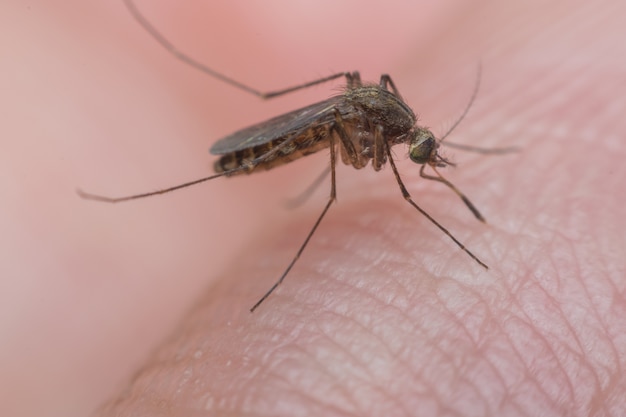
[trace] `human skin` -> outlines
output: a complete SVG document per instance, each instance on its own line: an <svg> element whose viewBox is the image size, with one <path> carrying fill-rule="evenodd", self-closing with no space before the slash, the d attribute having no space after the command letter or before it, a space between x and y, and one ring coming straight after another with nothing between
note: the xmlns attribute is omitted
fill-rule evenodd
<svg viewBox="0 0 626 417"><path fill-rule="evenodd" d="M285 282L253 315L247 311L286 268L324 204L324 186L301 208L286 211L282 204L309 184L327 163L327 152L257 176L222 179L169 195L113 206L78 199L75 187L114 196L149 191L206 175L212 159L205 151L216 139L244 126L327 97L338 84L264 103L187 67L166 54L131 19L120 1L97 5L67 1L43 6L4 1L0 8L2 59L1 187L0 415L83 416L98 408L98 415L390 415L527 416L622 415L626 409L625 192L626 120L624 2L482 2L386 4L315 2L315 7L274 5L187 6L180 16L162 4L138 5L188 53L258 89L280 88L340 70L361 70L364 78L376 81L380 73L389 71L405 99L435 133L444 132L466 104L475 82L476 62L482 61L482 81L477 101L450 140L478 146L519 146L522 152L504 156L482 156L443 148L444 154L459 164L443 174L471 198L489 223L478 223L454 194L440 184L422 179L401 145L394 149L402 176L417 202L491 267L485 272L402 199L389 167L380 172L338 168L338 200Z"/></svg>

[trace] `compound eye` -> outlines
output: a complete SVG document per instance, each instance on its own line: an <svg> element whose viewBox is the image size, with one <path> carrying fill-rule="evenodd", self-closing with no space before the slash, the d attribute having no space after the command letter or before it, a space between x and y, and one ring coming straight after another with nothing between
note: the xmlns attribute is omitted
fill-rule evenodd
<svg viewBox="0 0 626 417"><path fill-rule="evenodd" d="M418 164L426 164L432 160L433 154L436 150L437 146L436 140L431 132L426 130L421 130L416 133L415 137L411 142L409 146L409 156L412 161Z"/></svg>

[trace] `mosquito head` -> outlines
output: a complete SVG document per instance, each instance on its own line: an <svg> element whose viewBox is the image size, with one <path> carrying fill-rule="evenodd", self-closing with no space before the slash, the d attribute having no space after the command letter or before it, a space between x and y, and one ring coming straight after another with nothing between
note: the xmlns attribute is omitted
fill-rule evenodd
<svg viewBox="0 0 626 417"><path fill-rule="evenodd" d="M414 137L411 140L409 146L409 156L412 161L418 164L427 164L437 160L437 150L439 146L435 137L431 131L425 128L416 128Z"/></svg>
<svg viewBox="0 0 626 417"><path fill-rule="evenodd" d="M448 165L454 166L454 164L441 156L437 151L440 145L440 141L437 140L432 132L425 128L416 128L414 136L410 142L409 147L409 156L412 161L418 164L427 164L436 167L444 167Z"/></svg>

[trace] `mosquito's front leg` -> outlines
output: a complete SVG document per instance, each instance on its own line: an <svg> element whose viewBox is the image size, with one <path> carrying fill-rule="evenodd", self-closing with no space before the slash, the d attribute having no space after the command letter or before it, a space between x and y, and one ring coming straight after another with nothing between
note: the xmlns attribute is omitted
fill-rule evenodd
<svg viewBox="0 0 626 417"><path fill-rule="evenodd" d="M457 246L478 263L478 264L486 269L489 269L487 265L483 262L468 249L445 228L415 202L406 188L401 178L394 161L391 153L390 146L385 142L383 142L388 159L397 182L404 199L451 239L452 239Z"/></svg>
<svg viewBox="0 0 626 417"><path fill-rule="evenodd" d="M304 251L313 235L321 223L333 202L336 201L336 177L335 173L336 161L336 144L331 131L329 136L330 144L330 156L331 178L331 187L329 199L321 213L294 257L286 269L281 276L272 286L257 302L249 311L254 312L272 293L283 281Z"/></svg>
<svg viewBox="0 0 626 417"><path fill-rule="evenodd" d="M425 179L430 180L441 182L447 186L452 190L459 196L469 209L480 222L486 223L486 220L470 200L451 183L441 175L437 169L433 166L430 167L436 172L437 176L432 176L425 173L425 169L426 165L422 165L420 172L420 176Z"/></svg>

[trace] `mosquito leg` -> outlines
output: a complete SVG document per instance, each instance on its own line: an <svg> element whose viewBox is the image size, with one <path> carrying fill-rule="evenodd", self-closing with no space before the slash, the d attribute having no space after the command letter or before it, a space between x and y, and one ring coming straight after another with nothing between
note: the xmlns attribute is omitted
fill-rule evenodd
<svg viewBox="0 0 626 417"><path fill-rule="evenodd" d="M470 251L446 229L424 210L415 203L402 181L392 156L390 148L385 142L386 151L391 167L404 199L423 215L432 223L450 238L453 240L456 245L473 259L481 266L486 269L489 269L487 265L483 262L475 255Z"/></svg>
<svg viewBox="0 0 626 417"><path fill-rule="evenodd" d="M224 176L228 176L243 171L252 171L258 165L279 152L290 144L294 139L298 137L301 131L296 131L292 136L262 155L256 158L246 162L239 166L232 169L217 173L207 177L150 192L121 197L114 198L85 192L79 189L76 190L78 195L84 199L110 203L115 203L138 199L166 193L191 186Z"/></svg>
<svg viewBox="0 0 626 417"><path fill-rule="evenodd" d="M174 186L150 192L115 198L90 193L77 189L76 191L79 196L84 199L110 203L115 203L138 199L156 195L163 194L180 189L188 187L237 172L243 171L249 169L247 166L241 166L236 168L206 177Z"/></svg>
<svg viewBox="0 0 626 417"><path fill-rule="evenodd" d="M338 73L302 84L271 92L261 92L245 86L237 82L236 84L228 82L228 83L244 90L252 93L263 99L268 99L284 95L296 91L334 80L338 78L345 77L346 79L347 86L351 88L361 85L360 74L357 71L353 72L342 72ZM223 75L221 79L226 78Z"/></svg>
<svg viewBox="0 0 626 417"><path fill-rule="evenodd" d="M361 160L360 156L357 152L353 142L352 142L345 129L342 117L338 110L335 110L335 119L334 132L336 132L341 142L342 149L348 157L350 164L357 168L360 168L364 166Z"/></svg>
<svg viewBox="0 0 626 417"><path fill-rule="evenodd" d="M425 169L426 165L422 165L420 172L420 176L423 178L440 182L447 186L459 196L469 209L480 222L486 223L486 220L470 200L451 183L441 175L437 169L433 166L430 167L436 172L437 176L432 176L425 173Z"/></svg>
<svg viewBox="0 0 626 417"><path fill-rule="evenodd" d="M323 180L327 177L330 172L331 168L330 166L327 166L321 174L301 193L295 197L287 200L285 205L289 209L294 209L304 204L313 193L321 184Z"/></svg>
<svg viewBox="0 0 626 417"><path fill-rule="evenodd" d="M353 72L346 76L347 82L346 88L354 88L362 86L362 82L360 77L360 73L357 71L353 71Z"/></svg>
<svg viewBox="0 0 626 417"><path fill-rule="evenodd" d="M401 98L401 96L399 92L391 78L388 74L382 74L380 80L380 87L385 90L388 90L389 85L390 86L392 91L397 97Z"/></svg>
<svg viewBox="0 0 626 417"><path fill-rule="evenodd" d="M330 156L331 178L331 190L329 199L321 213L294 257L286 269L281 276L272 286L254 305L250 310L250 312L254 312L271 294L283 281L299 258L308 244L310 240L328 211L331 205L336 199L336 177L335 173L336 159L336 155L335 142L332 136L332 132L331 130L330 141Z"/></svg>
<svg viewBox="0 0 626 417"><path fill-rule="evenodd" d="M358 72L341 72L306 83L276 91L268 92L262 92L224 75L212 69L182 52L155 28L141 13L135 5L132 0L124 0L124 3L131 14L144 30L162 46L167 51L177 59L201 71L234 87L247 92L263 99L267 99L275 97L340 78L345 77L349 86L357 80L360 86L360 78Z"/></svg>

